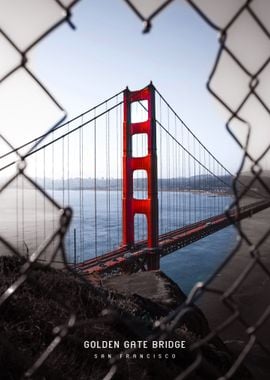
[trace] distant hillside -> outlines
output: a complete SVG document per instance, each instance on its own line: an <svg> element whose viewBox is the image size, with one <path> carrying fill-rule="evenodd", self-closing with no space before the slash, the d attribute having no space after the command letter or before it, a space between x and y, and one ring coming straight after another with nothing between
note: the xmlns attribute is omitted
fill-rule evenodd
<svg viewBox="0 0 270 380"><path fill-rule="evenodd" d="M164 178L158 180L159 190L178 191L202 190L207 191L230 191L232 183L232 177L228 176L224 176L217 178L212 176L198 175L198 176L174 178ZM107 190L108 186L111 190L120 190L122 186L122 180L113 178L107 179L101 178L97 178L96 181L92 178L88 178L80 179L81 178L60 179L54 180L47 178L44 180L38 179L38 183L43 187L50 189L54 188L56 190L68 189L72 190L87 189ZM144 178L134 178L134 191L146 189L147 185L147 180Z"/></svg>
<svg viewBox="0 0 270 380"><path fill-rule="evenodd" d="M252 177L253 175L253 173L249 171L245 171L241 173L241 175L247 177L245 176ZM268 176L270 179L270 170L263 170L262 175L267 178Z"/></svg>
<svg viewBox="0 0 270 380"><path fill-rule="evenodd" d="M264 187L263 182L270 190L270 171L265 169L259 179L256 179L253 183L253 174L249 172L243 172L240 177L240 181L242 185L239 183L237 188L239 192L243 190L243 186L250 186L250 190L248 193L249 196L261 196L270 197L269 191Z"/></svg>

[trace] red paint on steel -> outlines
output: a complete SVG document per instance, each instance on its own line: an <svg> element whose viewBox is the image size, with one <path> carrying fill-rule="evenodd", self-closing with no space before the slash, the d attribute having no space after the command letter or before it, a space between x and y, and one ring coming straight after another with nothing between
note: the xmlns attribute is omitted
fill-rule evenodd
<svg viewBox="0 0 270 380"><path fill-rule="evenodd" d="M134 220L135 214L142 214L146 215L147 221L147 245L149 249L147 265L149 270L158 269L160 259L158 251L158 200L157 177L156 131L155 110L155 87L151 84L139 91L131 91L127 88L124 93L124 110L123 133L123 213L122 217L123 229L123 246L129 248L134 246ZM147 199L138 199L134 198L133 189L133 172L136 170L145 170L147 174L147 185L148 195ZM147 155L143 157L133 157L132 152L132 135L142 133L147 133L148 143ZM131 103L138 101L148 101L148 118L145 122L135 123L131 123Z"/></svg>

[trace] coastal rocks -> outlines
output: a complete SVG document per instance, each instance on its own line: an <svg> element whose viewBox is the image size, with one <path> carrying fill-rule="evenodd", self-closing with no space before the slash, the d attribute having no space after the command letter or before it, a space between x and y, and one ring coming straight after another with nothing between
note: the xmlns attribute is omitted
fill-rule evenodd
<svg viewBox="0 0 270 380"><path fill-rule="evenodd" d="M30 379L69 380L103 379L111 367L109 362L110 348L99 349L97 344L95 350L84 347L84 341L108 341L119 342L119 350L115 350L114 355L120 355L121 347L126 347L132 342L147 341L159 331L153 328L153 323L166 316L185 300L185 296L177 286L162 273L148 274L152 278L147 289L148 299L142 289L148 284L142 281L144 275L140 274L130 278L131 283L140 278L141 290L137 289L139 294L121 293L106 287L96 289L72 273L57 270L35 264L27 274L27 278L1 307L0 328L0 378L6 380L21 379L26 371L43 355L47 357ZM113 379L122 380L172 380L196 360L198 353L202 353L202 360L197 369L189 376L187 380L214 380L226 373L235 359L218 338L211 340L199 351L190 352L184 344L180 346L178 342L185 342L188 347L209 332L208 322L199 309L193 305L190 313L166 338L175 349L165 348L156 349L149 343L149 350L137 350L137 354L153 355L142 359L131 357L117 361L117 371ZM1 296L20 277L20 270L26 262L15 257L0 257L0 292ZM231 378L237 380L250 380L249 374L242 368ZM157 285L165 298L151 293ZM127 279L122 289L131 289ZM60 338L57 345L53 345L57 336ZM162 359L153 356L158 352ZM172 352L175 356L165 357ZM154 341L158 342L159 333ZM72 316L76 316L75 323Z"/></svg>
<svg viewBox="0 0 270 380"><path fill-rule="evenodd" d="M104 280L102 285L106 288L124 295L137 304L139 308L144 310L147 317L147 321L153 322L158 319L163 318L186 301L186 296L177 285L161 271L153 271L151 272L140 272L128 275L121 275L112 277ZM202 347L201 351L203 358L199 373L202 379L215 379L228 370L236 359L224 343L218 336L214 336L211 340ZM200 308L193 304L189 306L189 311L181 318L181 322L175 332L176 337L180 339L186 339L188 346L205 337L211 332L206 318ZM236 373L236 380L245 380L252 379L250 373L242 366ZM187 362L194 356L193 352L188 355L184 355Z"/></svg>

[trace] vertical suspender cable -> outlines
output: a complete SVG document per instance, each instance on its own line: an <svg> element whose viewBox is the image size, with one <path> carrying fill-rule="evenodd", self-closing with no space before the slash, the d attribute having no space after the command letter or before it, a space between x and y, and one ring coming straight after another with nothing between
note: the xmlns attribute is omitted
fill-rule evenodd
<svg viewBox="0 0 270 380"><path fill-rule="evenodd" d="M204 200L202 210L202 215L203 219L206 218L206 214L207 200L207 174L208 172L203 167L202 174L203 175L202 178L203 188ZM206 168L207 158L206 151L204 150L203 151L204 161L204 165Z"/></svg>
<svg viewBox="0 0 270 380"><path fill-rule="evenodd" d="M65 204L65 172L64 174L65 168L65 142L64 140L65 138L60 139L62 140L62 205L64 208Z"/></svg>
<svg viewBox="0 0 270 380"><path fill-rule="evenodd" d="M174 224L175 222L174 228L178 228L179 226L178 220L179 210L178 204L179 198L179 193L177 188L178 176L178 151L177 146L174 141L174 152L173 150L174 157L174 161L173 159L174 165L174 188L175 208L175 215ZM174 128L176 140L178 141L177 130L176 116L174 114Z"/></svg>
<svg viewBox="0 0 270 380"><path fill-rule="evenodd" d="M120 242L120 201L119 197L120 193L119 188L119 128L119 123L118 116L119 108L118 106L115 110L115 114L116 118L115 122L116 128L116 198L117 206L116 204L117 210L117 243L119 246ZM118 94L116 97L116 104L118 104Z"/></svg>
<svg viewBox="0 0 270 380"><path fill-rule="evenodd" d="M17 250L19 250L19 178L17 175L16 180L16 234ZM36 195L36 192L35 193ZM36 230L37 232L37 229Z"/></svg>
<svg viewBox="0 0 270 380"><path fill-rule="evenodd" d="M43 148L43 187L45 193L46 191L46 155L45 148ZM43 227L44 231L44 240L46 237L46 199L44 194L43 199L43 206L44 222ZM46 256L47 250L45 250L44 260L45 259L46 261Z"/></svg>
<svg viewBox="0 0 270 380"><path fill-rule="evenodd" d="M207 208L208 212L208 217L211 216L212 199L212 196L210 199L208 196L208 204ZM207 184L209 195L211 195L210 182L211 178L209 172L207 172L207 180L208 184ZM210 166L210 156L208 153L208 168L211 169Z"/></svg>
<svg viewBox="0 0 270 380"><path fill-rule="evenodd" d="M81 169L81 190L82 188L81 195L81 201L82 213L81 211L82 217L82 261L84 261L85 251L85 232L84 213L84 127L82 127L80 128L81 132L81 163L82 161ZM83 125L84 120L82 114L81 123Z"/></svg>
<svg viewBox="0 0 270 380"><path fill-rule="evenodd" d="M65 158L64 160L65 154L65 150L64 143L65 145L64 138L62 138L62 204L64 208L65 202L65 177L64 173L65 167Z"/></svg>
<svg viewBox="0 0 270 380"><path fill-rule="evenodd" d="M24 251L25 243L25 234L24 217L24 178L25 177L21 176L22 182L22 197L21 201L22 217L22 252Z"/></svg>
<svg viewBox="0 0 270 380"><path fill-rule="evenodd" d="M185 193L186 187L185 168L186 163L185 156L185 152L181 147L181 168L182 196L181 209L182 207L182 219L183 227L186 223L185 221L186 219L186 191ZM181 143L183 147L184 141L184 135L183 126L181 123Z"/></svg>
<svg viewBox="0 0 270 380"><path fill-rule="evenodd" d="M191 222L191 191L190 193L191 187L191 174L190 169L191 171L191 166L190 159L191 161L190 154L188 154L188 190L189 188L188 197L188 217L189 225ZM188 152L190 152L190 136L188 132Z"/></svg>
<svg viewBox="0 0 270 380"><path fill-rule="evenodd" d="M96 142L97 142L96 131L96 118L94 121L94 241L95 253L95 257L97 257L97 168L96 170L97 161ZM96 110L94 110L94 117L96 117Z"/></svg>
<svg viewBox="0 0 270 380"><path fill-rule="evenodd" d="M79 257L79 262L81 262L82 252L82 189L81 170L82 166L81 157L81 140L82 142L81 135L81 127L79 130L79 232L80 238Z"/></svg>
<svg viewBox="0 0 270 380"><path fill-rule="evenodd" d="M200 202L199 217L201 221L202 219L202 213L203 197L204 196L202 190L202 176L201 165L199 165L199 198ZM200 145L199 146L199 161L202 162L202 156L201 158L202 149Z"/></svg>
<svg viewBox="0 0 270 380"><path fill-rule="evenodd" d="M46 237L46 199L44 194L43 199L43 234L44 240ZM45 150L43 147L43 188L45 192L46 186L46 157Z"/></svg>
<svg viewBox="0 0 270 380"><path fill-rule="evenodd" d="M35 201L34 199L35 205L35 247L37 250L38 244L38 217L37 206L38 208L37 199L37 194L38 190L36 188L35 191ZM37 154L35 154L35 183L37 183Z"/></svg>
<svg viewBox="0 0 270 380"><path fill-rule="evenodd" d="M109 226L108 232L109 246L110 250L112 248L111 243L111 177L111 164L110 145L110 110L107 114L108 122L108 228Z"/></svg>
<svg viewBox="0 0 270 380"><path fill-rule="evenodd" d="M215 214L219 213L218 212L218 185L216 177L214 180L215 185L214 187L215 195L214 200L215 198ZM213 172L216 176L217 171L216 164L215 160L213 158Z"/></svg>
<svg viewBox="0 0 270 380"><path fill-rule="evenodd" d="M70 205L70 137L68 133L67 137L67 204ZM71 255L72 250L71 249L71 228L69 228L68 235L68 244L67 242L68 248L68 254L70 262L72 262ZM67 127L67 131L69 132L70 128L70 124L68 123ZM76 256L74 261L76 262ZM76 254L76 249L75 252Z"/></svg>
<svg viewBox="0 0 270 380"><path fill-rule="evenodd" d="M52 194L53 200L55 197L55 186L54 169L55 164L54 159L54 143L52 143ZM55 229L55 210L53 206L53 220L52 224L53 228L53 232ZM52 142L54 139L54 130L52 133ZM53 239L52 248L54 251L54 241Z"/></svg>
<svg viewBox="0 0 270 380"><path fill-rule="evenodd" d="M108 138L108 125L107 102L106 103L106 108L105 121L106 129L105 127L106 139L106 161L105 159L106 165L106 207L106 222L107 240L107 245L106 249L108 252L109 248L109 232L108 234L109 226L109 204L108 181L108 148L109 143Z"/></svg>

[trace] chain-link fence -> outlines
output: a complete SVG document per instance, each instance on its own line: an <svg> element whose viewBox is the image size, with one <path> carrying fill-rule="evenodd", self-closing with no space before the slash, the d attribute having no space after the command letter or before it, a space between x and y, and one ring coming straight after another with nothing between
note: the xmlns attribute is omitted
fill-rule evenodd
<svg viewBox="0 0 270 380"><path fill-rule="evenodd" d="M68 208L63 209L31 178L25 173L26 161L23 155L18 153L17 172L1 186L0 197L4 195L5 190L20 178L38 191L58 211L58 221L54 230L32 255L25 258L12 242L0 237L1 246L10 252L11 258L1 258L1 334L0 365L5 379L29 378L46 379L112 379L140 378L213 379L250 379L250 373L241 364L252 368L257 379L267 378L266 372L260 374L257 362L253 363L255 357L259 357L266 367L270 355L269 338L269 323L270 307L265 290L270 279L269 262L267 255L270 230L264 218L235 225L240 237L237 246L206 282L196 284L186 300L172 312L166 315L165 311L147 310L139 297L127 300L123 297L92 285L74 275L71 269L61 275L49 266L56 254L61 255L65 264L64 237L73 212ZM256 185L266 197L270 194L269 183L264 175L269 157L269 99L267 91L267 76L270 58L268 49L270 41L268 14L270 4L266 1L246 1L216 2L206 1L187 1L204 19L209 25L220 33L220 46L207 85L210 92L225 108L229 114L226 128L243 152L243 158L235 180L234 192L236 201L230 206L238 208L247 192ZM138 339L159 340L184 338L190 344L185 353L179 352L177 360L159 361L142 361L139 369L137 362L123 357L103 358L102 370L84 349L76 350L87 335L94 339ZM1 72L1 84L5 82L20 70L24 70L60 111L65 112L46 88L27 66L27 56L31 49L57 26L66 21L70 23L70 10L76 1L50 1L52 9L47 25L38 22L39 28L29 37L22 34L17 42L13 39L12 24L8 24L9 16L2 20L1 39L6 49L11 49L17 58ZM216 308L220 310L219 317L211 326L211 331L206 327L197 331L189 328L189 322L201 314L194 302L199 302L209 318L207 311ZM145 31L149 31L153 17L173 1L162 1L144 16L137 8L136 1L127 1L146 24ZM218 339L219 334L229 342L240 336L236 352L232 356ZM47 249L50 253L46 266L39 266L36 261ZM246 185L244 190L237 187L237 181L249 167L249 175L244 177ZM15 150L4 135L0 137L6 145L6 151L0 154L3 158L10 149ZM228 282L218 282L217 277L228 271L232 271ZM253 298L245 298L245 289L254 286ZM240 91L234 89L236 77L244 83ZM124 355L132 355L133 350L127 350ZM33 141L32 149L38 145L39 141ZM54 124L53 129L62 121L63 117ZM33 6L32 2L25 2L24 6ZM25 341L28 342L29 349L25 350ZM259 223L257 234L254 224ZM155 321L157 315L164 318ZM263 116L258 118L258 110ZM13 154L15 160L16 149Z"/></svg>

